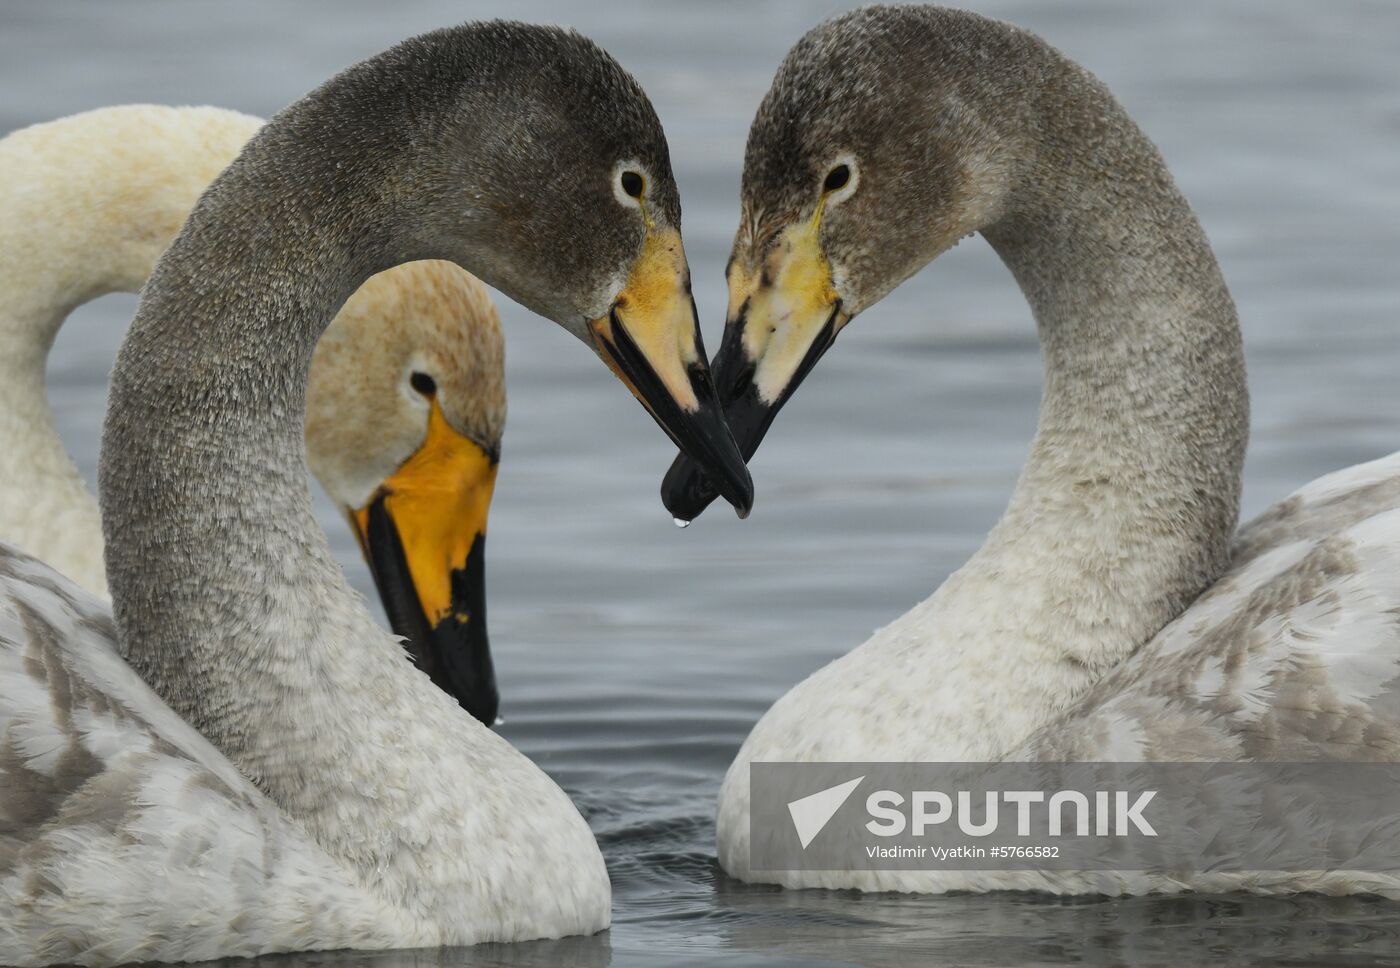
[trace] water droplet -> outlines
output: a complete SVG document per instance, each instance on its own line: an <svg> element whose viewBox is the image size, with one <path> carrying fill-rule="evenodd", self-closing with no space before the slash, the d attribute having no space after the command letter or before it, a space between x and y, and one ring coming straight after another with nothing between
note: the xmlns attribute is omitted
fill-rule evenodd
<svg viewBox="0 0 1400 968"><path fill-rule="evenodd" d="M692 521L679 518L673 518L673 522L676 527L682 529L689 527Z"/></svg>
<svg viewBox="0 0 1400 968"><path fill-rule="evenodd" d="M499 727L505 725L506 721L503 717L498 715L495 720L493 724L493 728Z"/></svg>

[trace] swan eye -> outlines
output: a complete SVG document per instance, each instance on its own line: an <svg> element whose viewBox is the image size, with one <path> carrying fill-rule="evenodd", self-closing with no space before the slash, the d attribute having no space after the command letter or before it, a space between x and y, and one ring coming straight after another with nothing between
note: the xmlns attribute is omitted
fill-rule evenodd
<svg viewBox="0 0 1400 968"><path fill-rule="evenodd" d="M420 371L416 371L411 374L410 385L414 390L425 397L431 398L435 395L437 388L434 378L428 374Z"/></svg>
<svg viewBox="0 0 1400 968"><path fill-rule="evenodd" d="M823 186L823 192L832 192L837 191L846 186L850 179L850 167L844 163L833 167L826 177Z"/></svg>
<svg viewBox="0 0 1400 968"><path fill-rule="evenodd" d="M620 184L625 194L635 199L642 199L645 187L645 182L643 176L637 172L629 170L621 173L620 178Z"/></svg>

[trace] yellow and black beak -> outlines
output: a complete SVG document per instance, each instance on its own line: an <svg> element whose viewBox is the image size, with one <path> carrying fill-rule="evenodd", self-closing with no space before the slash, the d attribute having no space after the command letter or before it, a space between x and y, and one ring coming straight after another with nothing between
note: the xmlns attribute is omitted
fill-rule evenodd
<svg viewBox="0 0 1400 968"><path fill-rule="evenodd" d="M367 506L348 513L394 632L402 636L420 668L476 718L489 726L498 720L499 699L487 633L484 558L487 519L498 467L498 456L452 430L435 399L431 403L427 435L422 446L381 485Z"/></svg>
<svg viewBox="0 0 1400 968"><path fill-rule="evenodd" d="M598 353L681 450L712 481L715 494L724 496L744 518L753 504L753 483L736 443L724 421L706 360L679 233L669 229L649 231L641 254L607 316L591 321L589 327Z"/></svg>
<svg viewBox="0 0 1400 968"><path fill-rule="evenodd" d="M792 225L779 234L774 244L765 248L755 265L730 264L729 316L715 366L719 395L727 422L746 462L753 457L777 413L832 344L839 330L849 321L833 285L829 263L818 238L819 215L810 222ZM706 469L682 452L664 477L661 490L663 502L676 519L690 522L717 497L717 489Z"/></svg>

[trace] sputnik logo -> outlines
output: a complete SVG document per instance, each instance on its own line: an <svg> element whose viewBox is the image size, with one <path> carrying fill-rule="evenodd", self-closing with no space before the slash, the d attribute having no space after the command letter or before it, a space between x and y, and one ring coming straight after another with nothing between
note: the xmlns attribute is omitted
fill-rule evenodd
<svg viewBox="0 0 1400 968"><path fill-rule="evenodd" d="M805 850L818 835L864 779L863 775L853 779L787 803L787 805L802 848Z"/></svg>

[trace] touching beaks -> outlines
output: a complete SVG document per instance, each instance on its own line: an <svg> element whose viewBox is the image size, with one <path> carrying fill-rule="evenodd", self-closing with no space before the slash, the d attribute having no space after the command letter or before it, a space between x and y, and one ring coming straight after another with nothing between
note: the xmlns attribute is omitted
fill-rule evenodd
<svg viewBox="0 0 1400 968"><path fill-rule="evenodd" d="M379 487L367 505L348 512L394 633L403 636L419 667L477 719L491 727L498 719L499 698L487 634L484 559L487 519L498 467L498 457L451 429L435 398L430 403L427 435L421 447Z"/></svg>
<svg viewBox="0 0 1400 968"><path fill-rule="evenodd" d="M741 518L747 516L753 504L753 484L743 458L724 420L704 352L680 236L675 230L650 230L641 253L607 315L588 323L598 353L676 444L713 483L714 490L732 504Z"/></svg>
<svg viewBox="0 0 1400 968"><path fill-rule="evenodd" d="M726 421L746 462L754 455L776 415L833 342L840 329L849 321L832 282L830 265L821 248L815 222L789 225L763 253L759 265L731 264L729 315L719 352L714 361L718 390ZM716 498L716 487L706 470L682 452L669 469L660 487L663 503L677 521L692 521Z"/></svg>

